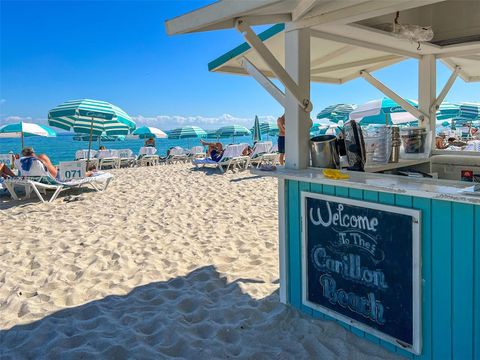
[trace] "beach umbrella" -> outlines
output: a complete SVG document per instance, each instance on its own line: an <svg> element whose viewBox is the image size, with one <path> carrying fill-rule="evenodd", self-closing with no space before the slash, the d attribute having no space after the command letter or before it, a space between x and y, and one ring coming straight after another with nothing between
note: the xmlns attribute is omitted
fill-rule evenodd
<svg viewBox="0 0 480 360"><path fill-rule="evenodd" d="M168 138L173 139L178 139L199 138L206 137L207 134L206 131L196 126L182 126L184 127L177 128L172 130L168 132Z"/></svg>
<svg viewBox="0 0 480 360"><path fill-rule="evenodd" d="M202 138L207 136L207 132L199 127L195 126L182 126L184 127L177 128L172 130L168 132L167 133L169 139L185 139ZM189 139L188 141L188 146L190 146Z"/></svg>
<svg viewBox="0 0 480 360"><path fill-rule="evenodd" d="M0 137L5 138L21 138L21 142L22 150L24 147L24 137L36 136L51 137L55 137L56 135L55 131L49 127L32 123L20 122L18 123L7 124L0 127Z"/></svg>
<svg viewBox="0 0 480 360"><path fill-rule="evenodd" d="M167 134L158 128L152 127L143 126L138 128L131 134L139 136L141 138L148 138L152 137L157 138L167 138Z"/></svg>
<svg viewBox="0 0 480 360"><path fill-rule="evenodd" d="M340 121L346 122L349 118L349 114L357 108L357 106L353 104L335 104L327 107L320 111L317 115L317 119L327 119L333 122L337 123Z"/></svg>
<svg viewBox="0 0 480 360"><path fill-rule="evenodd" d="M217 130L217 134L221 137L232 137L234 142L236 136L246 136L251 134L250 130L242 126L238 125L230 125L222 127L221 128Z"/></svg>
<svg viewBox="0 0 480 360"><path fill-rule="evenodd" d="M401 113L405 113L405 110L399 106L396 102L391 99L384 97L385 98L373 100L359 106L349 114L350 119L354 119L360 122L361 125L376 124L386 124L393 125L391 114ZM416 101L411 100L407 100L411 105L417 107Z"/></svg>
<svg viewBox="0 0 480 360"><path fill-rule="evenodd" d="M85 99L67 101L50 110L48 114L48 121L49 125L61 128L65 130L72 130L77 133L89 134L90 139L87 160L87 166L90 159L90 153L93 134L100 136L104 133L106 135L126 135L136 128L136 123L123 110L116 106L104 101Z"/></svg>
<svg viewBox="0 0 480 360"><path fill-rule="evenodd" d="M260 123L257 116L255 116L255 118L253 130L253 140L254 142L258 142L261 141L261 132Z"/></svg>
<svg viewBox="0 0 480 360"><path fill-rule="evenodd" d="M456 104L445 102L441 103L440 105L436 115L436 119L439 120L445 120L454 118L460 115L460 106Z"/></svg>
<svg viewBox="0 0 480 360"><path fill-rule="evenodd" d="M463 119L467 119L472 121L479 120L480 120L480 103L470 103L464 102L466 103L460 103L459 106L460 112L459 117Z"/></svg>

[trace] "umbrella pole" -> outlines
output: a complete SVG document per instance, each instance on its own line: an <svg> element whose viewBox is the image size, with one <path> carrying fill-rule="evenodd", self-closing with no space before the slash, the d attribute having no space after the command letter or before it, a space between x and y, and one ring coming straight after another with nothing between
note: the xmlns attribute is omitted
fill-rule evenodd
<svg viewBox="0 0 480 360"><path fill-rule="evenodd" d="M93 124L93 116L92 118L90 132L89 141L89 145L87 158L87 162L86 167L88 172L89 167L90 157L90 155L92 142Z"/></svg>
<svg viewBox="0 0 480 360"><path fill-rule="evenodd" d="M21 150L23 150L24 146L24 134L22 130L21 135Z"/></svg>

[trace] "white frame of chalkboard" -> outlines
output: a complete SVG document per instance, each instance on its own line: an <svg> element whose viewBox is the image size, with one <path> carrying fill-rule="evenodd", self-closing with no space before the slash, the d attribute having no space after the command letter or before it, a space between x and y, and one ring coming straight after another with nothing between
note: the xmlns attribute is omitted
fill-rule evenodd
<svg viewBox="0 0 480 360"><path fill-rule="evenodd" d="M302 264L302 304L370 334L378 338L393 344L417 355L421 355L422 347L422 318L421 265L421 212L420 210L351 199L302 191L301 196L302 246L301 250ZM412 254L413 258L412 265L412 294L413 332L412 336L413 344L408 344L367 325L350 318L326 307L314 303L307 300L308 284L306 277L307 261L306 247L307 243L306 200L306 198L311 198L367 208L395 213L410 216L414 218L412 222Z"/></svg>

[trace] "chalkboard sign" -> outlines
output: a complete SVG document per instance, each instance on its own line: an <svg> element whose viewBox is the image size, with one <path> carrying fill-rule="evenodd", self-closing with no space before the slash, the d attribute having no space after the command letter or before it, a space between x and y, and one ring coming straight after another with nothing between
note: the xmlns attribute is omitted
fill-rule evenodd
<svg viewBox="0 0 480 360"><path fill-rule="evenodd" d="M302 212L303 230L302 259L303 304L417 354L421 352L421 340L420 251L419 229L420 225L420 211L374 203L317 194L302 192Z"/></svg>

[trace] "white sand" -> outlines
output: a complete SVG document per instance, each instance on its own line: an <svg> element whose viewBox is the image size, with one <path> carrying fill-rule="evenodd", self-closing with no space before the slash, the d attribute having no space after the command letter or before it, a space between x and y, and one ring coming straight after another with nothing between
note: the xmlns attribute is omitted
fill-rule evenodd
<svg viewBox="0 0 480 360"><path fill-rule="evenodd" d="M174 165L113 171L116 177L105 193L81 192L81 201L67 203L62 196L54 204L42 204L37 201L22 203L0 199L0 222L3 235L0 241L0 359L63 358L157 359L168 358L201 359L387 359L399 358L374 344L349 333L334 322L314 320L278 302L277 190L276 180L254 177L248 173L220 175L191 170L191 165Z"/></svg>

